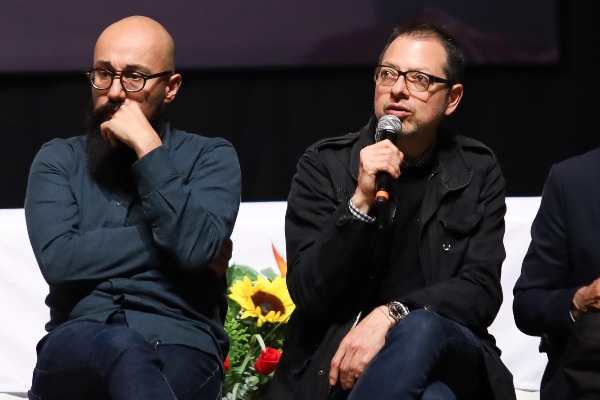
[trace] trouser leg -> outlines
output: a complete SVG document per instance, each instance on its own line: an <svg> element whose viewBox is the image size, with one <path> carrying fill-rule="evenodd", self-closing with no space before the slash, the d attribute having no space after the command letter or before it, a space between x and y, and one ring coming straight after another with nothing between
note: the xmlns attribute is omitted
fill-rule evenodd
<svg viewBox="0 0 600 400"><path fill-rule="evenodd" d="M219 363L215 358L195 349L174 345L157 348L146 341L141 335L127 327L124 315L116 314L109 324L95 322L81 321L72 322L58 327L47 336L38 350L38 360L34 373L30 399L56 400L106 399L119 400L208 399L217 398L222 377ZM205 397L198 397L197 393L206 393Z"/></svg>
<svg viewBox="0 0 600 400"><path fill-rule="evenodd" d="M216 357L210 355L195 349L184 346L174 345L162 345L157 347L157 353L162 362L163 367L162 371L168 383L178 400L207 400L220 399L224 371L222 366Z"/></svg>
<svg viewBox="0 0 600 400"><path fill-rule="evenodd" d="M483 365L483 357L480 343L470 330L431 311L418 310L410 313L389 332L384 346L372 361L358 380L350 395L349 400L363 400L372 398L383 399L419 399L426 392L429 385L435 384L430 395L437 392L435 399L471 399L479 382L480 372ZM440 389L438 381L444 384L452 394L442 397L445 390L434 390Z"/></svg>
<svg viewBox="0 0 600 400"><path fill-rule="evenodd" d="M435 381L428 384L425 389L421 398L421 400L456 400L456 397L450 388L444 383L440 381Z"/></svg>

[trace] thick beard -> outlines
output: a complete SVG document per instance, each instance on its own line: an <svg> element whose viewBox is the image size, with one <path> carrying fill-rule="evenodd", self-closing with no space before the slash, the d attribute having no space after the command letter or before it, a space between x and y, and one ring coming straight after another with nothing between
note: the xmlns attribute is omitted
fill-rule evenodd
<svg viewBox="0 0 600 400"><path fill-rule="evenodd" d="M110 101L95 110L90 106L86 120L87 129L85 150L87 157L87 167L92 179L103 186L129 191L136 189L135 181L130 167L138 159L135 151L120 141L117 147L113 148L110 143L102 138L100 131L101 124L109 120L109 115L114 114L123 103ZM164 108L164 103L160 102L148 120L161 139L164 134L167 120Z"/></svg>

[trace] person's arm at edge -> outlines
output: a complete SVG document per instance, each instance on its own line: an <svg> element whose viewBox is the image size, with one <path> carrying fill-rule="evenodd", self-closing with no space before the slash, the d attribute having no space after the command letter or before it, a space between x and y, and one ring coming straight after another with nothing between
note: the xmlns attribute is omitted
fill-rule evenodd
<svg viewBox="0 0 600 400"><path fill-rule="evenodd" d="M529 335L540 336L546 333L553 335L563 335L568 333L573 322L571 315L572 300L579 287L565 287L565 282L568 282L569 258L567 243L563 196L560 171L554 166L550 172L543 191L540 207L532 225L531 232L532 239L529 248L522 265L521 274L514 287L513 313L517 327L523 332Z"/></svg>

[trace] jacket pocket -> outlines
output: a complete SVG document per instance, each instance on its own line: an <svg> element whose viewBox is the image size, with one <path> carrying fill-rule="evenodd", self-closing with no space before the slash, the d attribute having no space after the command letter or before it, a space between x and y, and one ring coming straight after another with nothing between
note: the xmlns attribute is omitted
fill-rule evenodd
<svg viewBox="0 0 600 400"><path fill-rule="evenodd" d="M470 203L459 203L455 204L442 215L440 217L441 222L445 229L459 236L467 233L474 229L479 223L482 217L484 210L483 205L472 202Z"/></svg>
<svg viewBox="0 0 600 400"><path fill-rule="evenodd" d="M439 237L440 241L436 245L437 247L436 252L441 268L435 271L434 281L446 279L456 275L457 272L464 263L465 255L472 237L478 228L484 212L484 206L473 202L469 203L455 204L447 213L440 215L441 233Z"/></svg>
<svg viewBox="0 0 600 400"><path fill-rule="evenodd" d="M293 376L299 376L303 374L306 370L310 364L312 360L312 357L302 360L298 360L302 362L300 362L293 364L295 365L290 365L290 374Z"/></svg>

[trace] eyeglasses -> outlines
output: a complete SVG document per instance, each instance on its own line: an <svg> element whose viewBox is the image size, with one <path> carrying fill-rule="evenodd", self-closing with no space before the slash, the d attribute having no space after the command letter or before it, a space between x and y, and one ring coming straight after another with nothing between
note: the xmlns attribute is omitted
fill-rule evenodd
<svg viewBox="0 0 600 400"><path fill-rule="evenodd" d="M419 71L414 70L406 71L401 71L393 67L384 65L378 65L375 70L374 78L376 83L383 86L391 86L396 83L400 76L404 76L406 84L409 90L419 92L427 91L431 83L436 82L450 84L450 81Z"/></svg>
<svg viewBox="0 0 600 400"><path fill-rule="evenodd" d="M173 71L166 71L150 75L140 72L134 71L114 72L104 69L90 69L85 72L94 88L100 90L105 90L111 87L115 77L120 77L121 84L124 90L128 92L139 92L144 88L147 80L165 76L173 75Z"/></svg>

